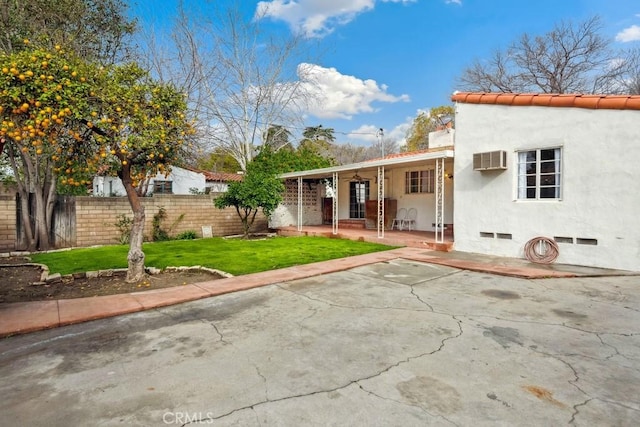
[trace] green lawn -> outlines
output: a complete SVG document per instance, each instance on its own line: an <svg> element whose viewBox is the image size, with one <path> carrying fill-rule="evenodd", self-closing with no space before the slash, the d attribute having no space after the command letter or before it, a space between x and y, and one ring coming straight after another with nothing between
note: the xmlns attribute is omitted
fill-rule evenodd
<svg viewBox="0 0 640 427"><path fill-rule="evenodd" d="M277 237L264 240L249 240L213 238L194 240L184 240L150 243L144 244L143 249L146 256L145 265L149 267L164 268L168 266L201 266L217 269L236 275L240 275L362 254L393 249L394 247L373 243L321 237ZM70 273L127 267L128 245L116 245L37 254L32 255L33 262L47 265L52 273L70 274Z"/></svg>

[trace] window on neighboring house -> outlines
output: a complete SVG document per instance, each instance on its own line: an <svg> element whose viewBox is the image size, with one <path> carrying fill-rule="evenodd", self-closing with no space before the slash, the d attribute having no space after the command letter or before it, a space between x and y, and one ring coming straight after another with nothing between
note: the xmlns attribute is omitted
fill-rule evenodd
<svg viewBox="0 0 640 427"><path fill-rule="evenodd" d="M154 180L154 186L153 190L154 194L173 194L172 189L172 181L171 181Z"/></svg>
<svg viewBox="0 0 640 427"><path fill-rule="evenodd" d="M434 193L435 183L435 172L432 168L431 170L413 171L406 172L405 179L405 194L416 193Z"/></svg>
<svg viewBox="0 0 640 427"><path fill-rule="evenodd" d="M525 200L557 199L561 199L561 155L562 153L560 148L551 148L518 152L518 199Z"/></svg>

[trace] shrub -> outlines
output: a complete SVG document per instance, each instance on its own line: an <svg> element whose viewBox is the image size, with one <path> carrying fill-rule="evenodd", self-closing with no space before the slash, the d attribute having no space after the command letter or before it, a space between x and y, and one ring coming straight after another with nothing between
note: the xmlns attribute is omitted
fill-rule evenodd
<svg viewBox="0 0 640 427"><path fill-rule="evenodd" d="M188 230L181 233L176 236L176 240L193 240L197 238L197 235L195 231L191 230Z"/></svg>
<svg viewBox="0 0 640 427"><path fill-rule="evenodd" d="M121 245L129 244L130 240L131 229L133 221L130 217L129 219L125 214L120 214L116 216L117 220L115 225L121 235L116 239Z"/></svg>

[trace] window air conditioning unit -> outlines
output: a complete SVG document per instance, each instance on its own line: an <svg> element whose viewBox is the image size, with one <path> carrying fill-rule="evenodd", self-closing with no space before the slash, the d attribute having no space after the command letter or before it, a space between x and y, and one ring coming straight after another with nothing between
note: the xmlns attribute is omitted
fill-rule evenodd
<svg viewBox="0 0 640 427"><path fill-rule="evenodd" d="M493 170L502 170L507 169L507 163L506 161L507 155L506 151L500 150L501 151L496 151L477 153L473 153L473 169L478 171Z"/></svg>

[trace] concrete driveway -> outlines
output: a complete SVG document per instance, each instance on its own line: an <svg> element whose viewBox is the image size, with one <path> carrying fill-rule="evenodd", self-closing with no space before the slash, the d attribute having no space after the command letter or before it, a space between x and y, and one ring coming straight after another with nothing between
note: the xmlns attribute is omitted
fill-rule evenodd
<svg viewBox="0 0 640 427"><path fill-rule="evenodd" d="M640 276L526 280L466 271L444 266L399 259L144 312L0 340L0 426L239 425L320 426L329 425L396 426L637 425L640 418Z"/></svg>

